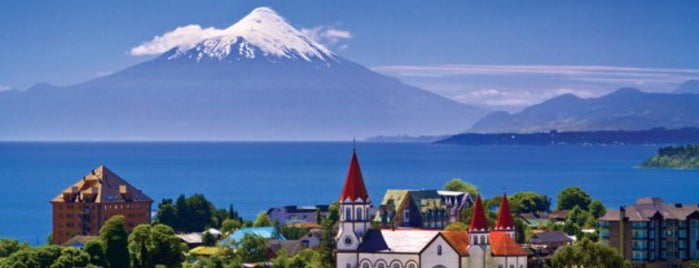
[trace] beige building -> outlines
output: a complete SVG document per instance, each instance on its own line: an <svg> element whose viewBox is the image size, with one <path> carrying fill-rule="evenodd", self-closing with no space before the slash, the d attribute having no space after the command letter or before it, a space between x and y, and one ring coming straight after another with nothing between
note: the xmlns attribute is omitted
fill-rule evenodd
<svg viewBox="0 0 699 268"><path fill-rule="evenodd" d="M53 208L53 239L52 244L62 244L77 235L98 235L103 223L111 217L117 215L123 215L125 219L125 227L129 231L139 224L149 223L152 200L138 189L134 187L104 166L100 166L64 190L50 202Z"/></svg>

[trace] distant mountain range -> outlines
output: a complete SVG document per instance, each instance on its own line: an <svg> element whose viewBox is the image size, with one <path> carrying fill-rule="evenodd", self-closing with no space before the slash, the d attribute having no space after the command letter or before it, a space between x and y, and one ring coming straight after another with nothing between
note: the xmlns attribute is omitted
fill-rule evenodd
<svg viewBox="0 0 699 268"><path fill-rule="evenodd" d="M699 80L689 80L675 90L675 93L694 93L699 94Z"/></svg>
<svg viewBox="0 0 699 268"><path fill-rule="evenodd" d="M295 29L270 8L258 8L235 24L202 42L175 47L154 59L102 78L63 88L41 83L25 91L0 91L0 140L290 140L347 139L383 135L430 135L460 132L485 114L484 110L453 101L369 70L361 65L340 57Z"/></svg>
<svg viewBox="0 0 699 268"><path fill-rule="evenodd" d="M688 94L695 91L699 93L697 86L697 81L690 81L675 91L682 94L664 93L648 93L632 88L623 88L599 98L583 99L571 94L563 95L551 99L540 104L534 105L514 114L503 112L492 112L473 125L469 132L490 133L502 133L507 132L522 133L547 132L551 130L568 131L627 130L641 130L659 127L670 128L699 127L699 94Z"/></svg>

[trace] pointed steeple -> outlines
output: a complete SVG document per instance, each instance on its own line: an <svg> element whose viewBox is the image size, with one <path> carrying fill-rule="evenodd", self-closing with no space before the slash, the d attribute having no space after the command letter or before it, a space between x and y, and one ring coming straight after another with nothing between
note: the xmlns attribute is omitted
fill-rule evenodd
<svg viewBox="0 0 699 268"><path fill-rule="evenodd" d="M353 150L352 158L343 189L340 197L340 201L343 202L349 199L351 203L359 199L365 202L369 200L369 196L364 183L361 171L356 154L356 150Z"/></svg>
<svg viewBox="0 0 699 268"><path fill-rule="evenodd" d="M495 231L502 231L506 230L509 231L514 230L515 227L513 218L510 209L507 194L503 192L503 195L495 227Z"/></svg>
<svg viewBox="0 0 699 268"><path fill-rule="evenodd" d="M489 227L485 214L481 199L480 194L479 194L476 199L470 227L469 226L469 231L472 232L476 231L477 232L483 232L488 231Z"/></svg>

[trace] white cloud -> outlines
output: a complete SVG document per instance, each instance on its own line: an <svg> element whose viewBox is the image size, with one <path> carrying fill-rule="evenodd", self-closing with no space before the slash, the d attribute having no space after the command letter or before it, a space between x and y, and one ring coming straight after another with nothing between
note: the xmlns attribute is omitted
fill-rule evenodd
<svg viewBox="0 0 699 268"><path fill-rule="evenodd" d="M185 49L193 47L198 43L206 39L220 34L224 30L211 27L207 28L203 28L199 25L192 24L190 25L179 27L171 31L159 36L155 36L153 39L131 49L129 54L136 56L151 55L156 55L161 54L173 48L178 47Z"/></svg>
<svg viewBox="0 0 699 268"><path fill-rule="evenodd" d="M348 46L345 44L341 44L343 41L351 39L353 36L349 31L345 30L338 29L333 26L318 26L311 28L301 28L300 31L309 38L327 47L336 47L341 50L346 49Z"/></svg>
<svg viewBox="0 0 699 268"><path fill-rule="evenodd" d="M7 85L0 85L0 91L7 91L12 89L12 87Z"/></svg>

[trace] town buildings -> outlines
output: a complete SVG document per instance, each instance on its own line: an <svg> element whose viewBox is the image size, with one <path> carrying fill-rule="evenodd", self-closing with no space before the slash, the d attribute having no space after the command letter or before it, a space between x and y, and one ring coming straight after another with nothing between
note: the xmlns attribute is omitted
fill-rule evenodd
<svg viewBox="0 0 699 268"><path fill-rule="evenodd" d="M53 221L52 244L62 244L77 235L97 235L104 222L114 215L123 215L125 219L125 227L129 231L139 224L146 224L150 222L150 213L152 200L138 189L134 187L104 166L100 166L63 191L50 202L53 208Z"/></svg>
<svg viewBox="0 0 699 268"><path fill-rule="evenodd" d="M621 252L625 258L631 260L633 267L688 267L692 261L699 260L699 204L665 204L661 198L641 198L634 204L622 207L618 210L610 210L602 217L598 219L600 239Z"/></svg>
<svg viewBox="0 0 699 268"><path fill-rule="evenodd" d="M272 221L281 224L308 223L316 223L316 210L320 213L321 218L327 217L329 205L303 206L290 205L285 207L270 208L267 213Z"/></svg>
<svg viewBox="0 0 699 268"><path fill-rule="evenodd" d="M461 218L461 212L463 208L472 206L473 202L471 197L468 193L452 191L424 190L402 190L388 189L376 214L374 221L385 227L389 226L422 228L425 229L441 229L450 223L457 221Z"/></svg>
<svg viewBox="0 0 699 268"><path fill-rule="evenodd" d="M485 217L485 212L480 197L476 198L472 220L469 231L443 231L432 229L399 228L371 228L371 218L367 215L371 206L371 200L366 189L356 154L353 152L348 173L340 197L340 221L337 242L337 255L336 259L338 268L416 268L420 267L433 268L482 268L486 267L505 268L522 268L527 266L527 252L514 241L514 221L510 212L506 196L504 196L495 227L491 229Z"/></svg>

